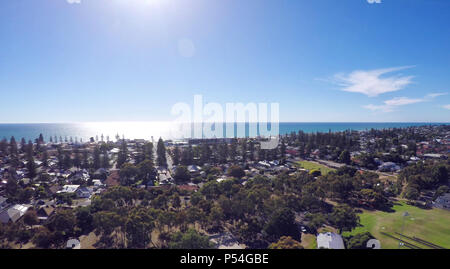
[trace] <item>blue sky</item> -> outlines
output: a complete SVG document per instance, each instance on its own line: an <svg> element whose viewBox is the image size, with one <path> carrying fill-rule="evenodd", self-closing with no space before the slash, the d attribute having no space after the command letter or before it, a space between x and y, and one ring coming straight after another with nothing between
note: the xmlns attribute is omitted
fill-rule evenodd
<svg viewBox="0 0 450 269"><path fill-rule="evenodd" d="M270 0L223 1L195 0L1 0L0 6L0 91L2 98L0 109L0 122L72 122L95 121L159 121L175 119L169 112L176 102L192 103L194 94L202 94L205 102L217 102L223 104L230 102L279 102L281 121L322 122L345 121L395 121L448 122L450 118L450 0L383 0L373 4L371 0Z"/></svg>

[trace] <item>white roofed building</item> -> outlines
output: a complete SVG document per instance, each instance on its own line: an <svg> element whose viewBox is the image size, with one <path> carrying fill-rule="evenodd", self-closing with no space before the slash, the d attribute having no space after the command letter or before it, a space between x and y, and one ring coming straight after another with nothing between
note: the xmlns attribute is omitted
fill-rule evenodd
<svg viewBox="0 0 450 269"><path fill-rule="evenodd" d="M339 234L328 232L324 233L320 233L317 237L317 248L334 249L345 249L344 243L342 238Z"/></svg>

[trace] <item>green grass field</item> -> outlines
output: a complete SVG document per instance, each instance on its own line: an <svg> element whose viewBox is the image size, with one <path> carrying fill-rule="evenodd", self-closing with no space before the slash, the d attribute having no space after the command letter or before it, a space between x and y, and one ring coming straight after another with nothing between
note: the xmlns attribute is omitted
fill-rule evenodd
<svg viewBox="0 0 450 269"><path fill-rule="evenodd" d="M311 234L304 234L303 232L302 236L301 241L302 246L306 249L317 249L317 240L315 235Z"/></svg>
<svg viewBox="0 0 450 269"><path fill-rule="evenodd" d="M410 237L417 237L446 248L450 248L450 211L439 209L423 209L409 205L403 202L398 202L393 208L394 212L391 213L379 211L366 211L360 214L361 226L354 229L351 233L347 232L343 234L344 236L368 231L376 238L380 241L382 248L390 249L394 249L398 248L398 241L380 233L384 232L399 238L402 238L394 232L402 233L403 220L404 218L404 227L403 234ZM429 248L410 240L404 240L422 248ZM405 211L409 213L409 216L402 218Z"/></svg>
<svg viewBox="0 0 450 269"><path fill-rule="evenodd" d="M324 175L330 172L330 171L334 171L335 169L328 167L324 165L309 161L299 161L298 164L300 167L306 169L310 171L315 169L320 170L323 175Z"/></svg>

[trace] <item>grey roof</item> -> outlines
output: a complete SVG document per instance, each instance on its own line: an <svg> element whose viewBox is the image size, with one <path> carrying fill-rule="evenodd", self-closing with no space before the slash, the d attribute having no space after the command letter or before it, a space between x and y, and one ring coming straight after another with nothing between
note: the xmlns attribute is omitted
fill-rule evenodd
<svg viewBox="0 0 450 269"><path fill-rule="evenodd" d="M25 213L28 210L29 206L25 205L16 204L16 205L10 207L0 212L0 220L2 223L15 222L21 218Z"/></svg>
<svg viewBox="0 0 450 269"><path fill-rule="evenodd" d="M450 193L447 193L443 195L438 197L435 202L439 204L445 204L450 205Z"/></svg>
<svg viewBox="0 0 450 269"><path fill-rule="evenodd" d="M66 248L73 249L80 249L81 247L80 241L76 239L71 239L67 241Z"/></svg>

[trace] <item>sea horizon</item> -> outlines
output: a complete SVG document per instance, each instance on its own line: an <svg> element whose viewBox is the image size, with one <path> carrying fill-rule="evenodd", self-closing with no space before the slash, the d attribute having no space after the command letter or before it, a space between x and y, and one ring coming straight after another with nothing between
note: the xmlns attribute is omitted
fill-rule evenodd
<svg viewBox="0 0 450 269"><path fill-rule="evenodd" d="M100 122L55 123L0 123L0 139L10 139L13 135L16 140L24 138L26 140L34 140L42 133L45 141L49 141L50 137L55 138L69 139L87 141L91 138L95 138L99 140L103 134L104 140L114 140L117 135L129 139L148 139L161 137L164 139L185 139L194 137L181 136L177 130L181 128L181 124L170 121L104 121ZM380 129L401 128L428 125L446 125L450 124L449 122L291 122L287 121L279 123L279 134L283 135L295 132L302 131L306 133L325 132L337 132L349 130L356 131L361 131L373 129ZM250 125L255 127L259 136L259 130L257 122L247 122L245 125L245 137L249 136ZM235 123L235 134L238 127L242 128L242 122ZM223 123L225 131L227 123Z"/></svg>

